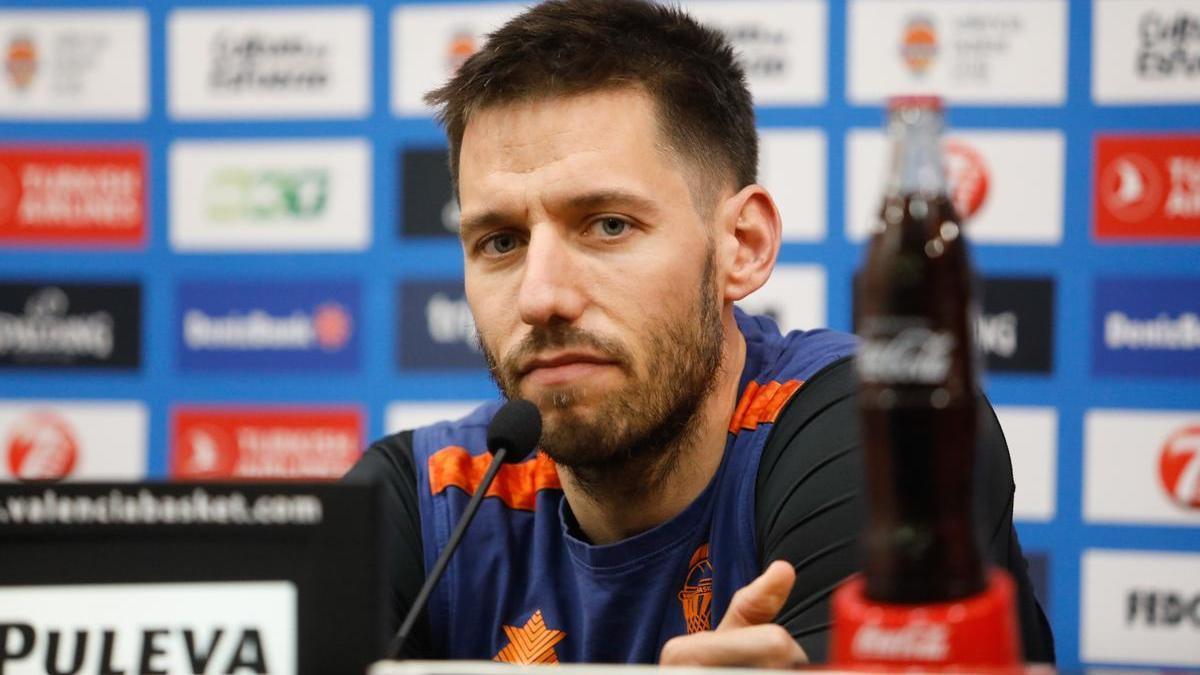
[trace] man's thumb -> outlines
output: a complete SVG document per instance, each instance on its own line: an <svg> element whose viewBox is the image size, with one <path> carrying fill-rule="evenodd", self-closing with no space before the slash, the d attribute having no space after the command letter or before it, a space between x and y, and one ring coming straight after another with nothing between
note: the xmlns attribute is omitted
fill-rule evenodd
<svg viewBox="0 0 1200 675"><path fill-rule="evenodd" d="M778 560L771 563L763 573L749 584L741 588L733 595L729 607L717 629L722 630L744 627L767 623L773 620L782 608L790 592L795 580L795 571L791 564L785 561Z"/></svg>

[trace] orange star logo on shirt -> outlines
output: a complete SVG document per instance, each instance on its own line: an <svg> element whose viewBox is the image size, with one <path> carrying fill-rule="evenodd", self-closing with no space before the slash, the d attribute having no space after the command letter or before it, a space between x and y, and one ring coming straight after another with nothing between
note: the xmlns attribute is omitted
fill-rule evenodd
<svg viewBox="0 0 1200 675"><path fill-rule="evenodd" d="M514 664L526 665L535 664L555 664L559 662L554 646L565 638L565 632L547 628L540 610L536 610L527 622L520 628L506 625L502 627L510 642L492 660Z"/></svg>

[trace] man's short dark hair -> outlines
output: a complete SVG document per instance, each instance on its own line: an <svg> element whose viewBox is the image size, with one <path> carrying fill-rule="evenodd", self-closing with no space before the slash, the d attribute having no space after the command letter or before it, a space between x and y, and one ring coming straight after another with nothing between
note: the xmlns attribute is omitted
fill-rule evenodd
<svg viewBox="0 0 1200 675"><path fill-rule="evenodd" d="M695 194L732 185L736 190L756 182L758 145L752 101L744 72L724 36L694 20L678 8L641 0L548 0L522 13L490 35L485 45L465 62L450 82L426 95L426 102L439 108L438 117L449 137L451 171L457 188L461 144L465 128L474 112L493 106L626 87L640 87L655 101L659 126L669 147L699 170L700 185L692 185L696 204L709 203L716 195Z"/></svg>

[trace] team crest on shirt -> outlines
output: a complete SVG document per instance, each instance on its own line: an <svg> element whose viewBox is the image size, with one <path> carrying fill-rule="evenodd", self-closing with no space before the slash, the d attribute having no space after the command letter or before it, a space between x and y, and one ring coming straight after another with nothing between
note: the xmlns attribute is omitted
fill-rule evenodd
<svg viewBox="0 0 1200 675"><path fill-rule="evenodd" d="M681 603L688 634L711 630L711 615L713 568L709 558L709 545L706 543L697 548L693 554L689 563L689 570L682 589L677 596Z"/></svg>
<svg viewBox="0 0 1200 675"><path fill-rule="evenodd" d="M502 627L509 642L492 660L496 661L520 665L543 664L556 664L560 662L553 647L566 637L566 632L559 630L549 629L546 625L541 610L536 610L525 624L520 627L506 625Z"/></svg>

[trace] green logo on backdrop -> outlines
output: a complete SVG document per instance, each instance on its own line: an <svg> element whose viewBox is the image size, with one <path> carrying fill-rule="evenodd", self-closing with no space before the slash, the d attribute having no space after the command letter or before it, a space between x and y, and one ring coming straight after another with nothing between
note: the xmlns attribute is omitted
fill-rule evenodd
<svg viewBox="0 0 1200 675"><path fill-rule="evenodd" d="M320 168L289 170L258 170L227 168L212 173L205 187L205 206L207 218L215 222L246 221L314 220L322 216L327 208L329 188L329 171Z"/></svg>

